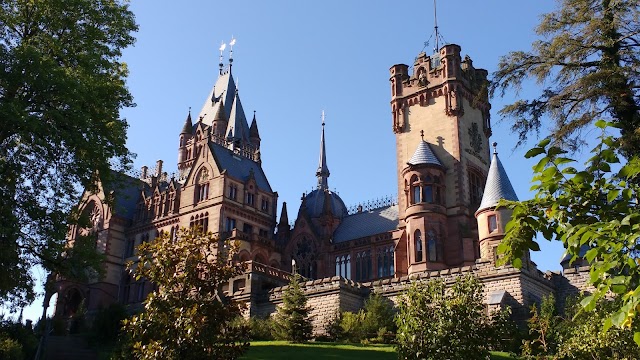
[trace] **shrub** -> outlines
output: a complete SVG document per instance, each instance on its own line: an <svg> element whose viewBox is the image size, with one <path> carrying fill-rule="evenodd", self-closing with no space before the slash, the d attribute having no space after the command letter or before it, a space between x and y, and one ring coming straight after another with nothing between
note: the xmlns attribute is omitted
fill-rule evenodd
<svg viewBox="0 0 640 360"><path fill-rule="evenodd" d="M0 337L0 359L7 360L20 360L24 359L24 355L22 349L22 345L17 341L13 339Z"/></svg>
<svg viewBox="0 0 640 360"><path fill-rule="evenodd" d="M362 310L356 313L350 312L343 312L341 316L341 320L340 324L342 329L343 339L344 339L350 342L360 342L364 337L363 325L364 319L364 313Z"/></svg>
<svg viewBox="0 0 640 360"><path fill-rule="evenodd" d="M274 318L274 333L276 337L281 340L288 340L294 342L304 342L309 340L312 335L312 326L309 314L310 310L307 306L307 299L305 294L300 285L301 275L295 274L291 279L289 286L284 290L282 306L278 307L277 312Z"/></svg>
<svg viewBox="0 0 640 360"><path fill-rule="evenodd" d="M250 331L250 340L274 340L273 331L273 321L271 317L263 318L253 317L249 319L248 323Z"/></svg>
<svg viewBox="0 0 640 360"><path fill-rule="evenodd" d="M400 298L396 320L398 328L396 340L399 359L486 359L489 354L487 347L487 329L489 321L484 312L482 285L477 279L472 276L458 277L451 288L447 290L444 282L440 280L431 281L427 283L413 282Z"/></svg>
<svg viewBox="0 0 640 360"><path fill-rule="evenodd" d="M106 341L111 342L117 340L122 328L122 321L127 318L128 315L125 306L115 303L105 309L101 309L95 316L91 329L92 337L102 342Z"/></svg>

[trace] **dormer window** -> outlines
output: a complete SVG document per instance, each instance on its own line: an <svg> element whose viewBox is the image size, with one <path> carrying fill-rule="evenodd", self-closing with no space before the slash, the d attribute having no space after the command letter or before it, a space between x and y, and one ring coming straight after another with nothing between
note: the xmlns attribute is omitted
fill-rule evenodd
<svg viewBox="0 0 640 360"><path fill-rule="evenodd" d="M248 192L246 195L246 204L252 206L254 205L254 201L255 195L252 193Z"/></svg>

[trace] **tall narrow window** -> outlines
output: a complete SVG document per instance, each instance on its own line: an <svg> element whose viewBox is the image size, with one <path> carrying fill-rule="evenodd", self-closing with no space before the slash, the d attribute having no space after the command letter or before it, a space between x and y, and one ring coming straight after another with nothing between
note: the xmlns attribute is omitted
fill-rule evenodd
<svg viewBox="0 0 640 360"><path fill-rule="evenodd" d="M417 204L421 202L420 195L421 189L420 191L420 186L418 178L415 174L414 176L411 177L411 204Z"/></svg>
<svg viewBox="0 0 640 360"><path fill-rule="evenodd" d="M236 200L237 198L237 193L238 189L236 185L234 184L230 184L229 187L229 198L233 200Z"/></svg>
<svg viewBox="0 0 640 360"><path fill-rule="evenodd" d="M254 204L254 196L256 196L252 193L248 192L246 196L246 203L249 205L253 206Z"/></svg>
<svg viewBox="0 0 640 360"><path fill-rule="evenodd" d="M473 171L468 171L469 181L469 192L470 206L473 208L477 208L481 201L483 192L484 184L481 176L477 172Z"/></svg>
<svg viewBox="0 0 640 360"><path fill-rule="evenodd" d="M433 230L429 230L427 234L428 252L429 261L433 261L433 262L437 261L437 244L436 235L434 231Z"/></svg>
<svg viewBox="0 0 640 360"><path fill-rule="evenodd" d="M415 262L419 262L423 260L423 247L422 243L421 232L420 230L416 230L414 234L415 248Z"/></svg>
<svg viewBox="0 0 640 360"><path fill-rule="evenodd" d="M489 232L491 233L497 230L497 220L496 215L490 215L488 218L488 222Z"/></svg>

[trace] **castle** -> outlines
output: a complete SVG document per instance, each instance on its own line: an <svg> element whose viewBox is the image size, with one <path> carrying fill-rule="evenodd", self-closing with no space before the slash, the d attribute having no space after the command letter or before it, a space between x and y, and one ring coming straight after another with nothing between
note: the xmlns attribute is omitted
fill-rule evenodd
<svg viewBox="0 0 640 360"><path fill-rule="evenodd" d="M461 274L472 273L484 282L487 308L511 306L516 317L526 317L529 306L551 292L560 299L587 288L588 267L564 262L564 273L541 273L527 257L522 268L496 265L496 250L511 214L508 209L495 209L499 199L518 200L495 147L490 149L490 106L486 92L488 71L475 68L469 56L462 58L460 46L448 43L433 54L419 53L412 67L400 63L390 68L392 128L396 138L397 202L385 202L349 211L338 194L329 189L329 168L322 122L316 189L304 195L292 227L285 202L278 221L276 213L278 198L261 166L260 137L255 112L250 124L244 111L231 70L221 64L218 78L195 121L189 112L178 138L177 173L168 176L159 160L154 170L143 167L138 178L120 174L120 186L83 194L80 210L92 220L89 227L72 226L69 231L70 247L78 234L96 234L96 250L106 255L104 278L81 284L58 278L56 315L72 316L83 303L90 313L117 301L136 309L155 285L132 278L123 265L136 257L135 246L165 233L174 238L179 228L197 225L241 244L237 259L248 263L246 274L230 280L222 290L247 305L247 316L265 316L274 312L292 272L298 272L308 280L304 285L313 310L315 331L321 333L326 322L339 310L356 311L372 291L393 300L412 279L440 278L450 282ZM104 199L114 199L110 207Z"/></svg>

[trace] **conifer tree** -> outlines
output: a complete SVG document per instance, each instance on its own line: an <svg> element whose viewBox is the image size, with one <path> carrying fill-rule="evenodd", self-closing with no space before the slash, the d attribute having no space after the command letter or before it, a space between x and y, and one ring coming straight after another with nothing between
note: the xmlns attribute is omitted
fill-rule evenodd
<svg viewBox="0 0 640 360"><path fill-rule="evenodd" d="M519 99L500 110L502 117L512 120L512 129L519 134L519 145L544 128L551 129L551 137L555 144L562 144L564 148L574 148L582 144L581 130L601 119L614 123L621 131L621 149L627 158L640 152L640 99L637 85L640 81L640 13L638 0L558 0L558 10L543 16L535 32L542 38L533 43L531 51L514 51L502 58L492 80L492 93L498 92L503 95L509 90L519 91L526 80L535 80L541 87L539 95L532 99Z"/></svg>
<svg viewBox="0 0 640 360"><path fill-rule="evenodd" d="M310 315L310 309L307 305L307 298L303 290L300 285L301 277L299 274L295 274L291 279L289 286L284 290L283 297L283 304L279 307L275 316L274 328L277 338L294 342L304 342L310 339L312 335L312 327Z"/></svg>

